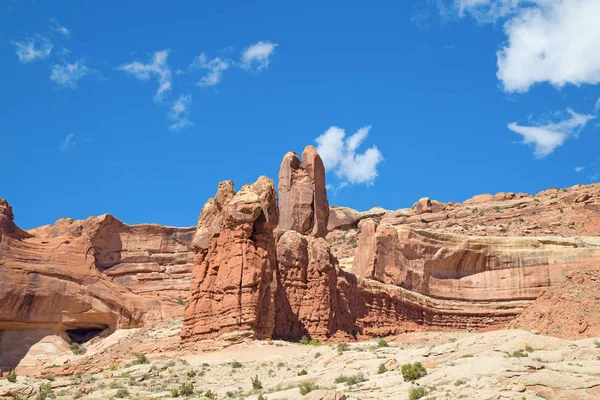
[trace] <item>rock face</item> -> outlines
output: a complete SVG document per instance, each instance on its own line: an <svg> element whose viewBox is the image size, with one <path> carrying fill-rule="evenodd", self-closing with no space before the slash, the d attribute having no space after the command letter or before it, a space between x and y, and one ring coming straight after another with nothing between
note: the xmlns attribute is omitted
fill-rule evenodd
<svg viewBox="0 0 600 400"><path fill-rule="evenodd" d="M395 227L368 220L361 225L358 250L352 269L352 273L388 284L400 286L409 290L436 298L478 301L498 301L537 298L543 289L560 281L570 272L592 269L600 263L600 237L581 237L574 239L550 237L531 238L473 237L420 230L404 227Z"/></svg>
<svg viewBox="0 0 600 400"><path fill-rule="evenodd" d="M22 337L22 346L16 347L9 339L0 340L0 371L14 368L22 357L27 346L32 346L49 331L66 333L71 336L108 329L135 327L158 320L174 318L182 314L184 307L176 302L188 291L193 256L191 245L193 230L149 225L128 226L109 215L91 217L84 221L61 220L53 227L41 227L29 233L15 227L10 207L3 199L0 203L0 224L2 228L0 237L0 337Z"/></svg>
<svg viewBox="0 0 600 400"><path fill-rule="evenodd" d="M285 155L281 164L279 175L280 217L279 228L283 230L294 230L300 233L321 237L326 236L329 216L329 205L327 200L325 180L325 170L322 160L313 146L307 146L302 153L302 162L293 151Z"/></svg>
<svg viewBox="0 0 600 400"><path fill-rule="evenodd" d="M275 292L274 279L275 261L275 242L273 232L278 223L277 197L272 180L261 176L254 184L246 185L238 192L233 194L228 183L220 184L216 198L208 201L200 216L198 230L202 235L196 256L196 264L181 336L184 342L213 337L231 332L248 333L258 338L270 337L273 333L275 312L273 299ZM220 228L210 236L211 228L217 225L214 221L220 221ZM208 248L204 247L207 240Z"/></svg>
<svg viewBox="0 0 600 400"><path fill-rule="evenodd" d="M284 231L277 242L277 269L276 273L277 289L275 299L276 307L274 337L289 340L297 340L303 336L307 336L319 339L325 339L337 331L336 311L339 307L338 294L336 290L337 278L337 261L332 255L325 239L302 235L294 231Z"/></svg>

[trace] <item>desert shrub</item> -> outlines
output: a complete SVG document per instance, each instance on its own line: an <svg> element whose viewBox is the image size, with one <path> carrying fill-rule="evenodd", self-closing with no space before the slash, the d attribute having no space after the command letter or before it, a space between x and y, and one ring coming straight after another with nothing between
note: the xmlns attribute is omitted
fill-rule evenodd
<svg viewBox="0 0 600 400"><path fill-rule="evenodd" d="M382 374L388 371L387 367L386 367L385 363L381 363L379 366L377 374Z"/></svg>
<svg viewBox="0 0 600 400"><path fill-rule="evenodd" d="M298 372L298 376L301 376L306 375L309 373L304 369L302 369L302 370Z"/></svg>
<svg viewBox="0 0 600 400"><path fill-rule="evenodd" d="M460 357L463 358L471 358L475 356L472 354L466 354Z"/></svg>
<svg viewBox="0 0 600 400"><path fill-rule="evenodd" d="M363 376L365 375L361 372L358 373L358 374L351 376L350 375L346 381L346 385L351 386L353 386L366 381L369 380Z"/></svg>
<svg viewBox="0 0 600 400"><path fill-rule="evenodd" d="M306 336L304 334L304 337L303 335L299 341L299 344L308 345L310 343L310 339Z"/></svg>
<svg viewBox="0 0 600 400"><path fill-rule="evenodd" d="M334 379L334 383L345 383L348 379L348 377L344 375L340 375Z"/></svg>
<svg viewBox="0 0 600 400"><path fill-rule="evenodd" d="M110 371L114 371L118 369L118 365L113 363L111 364L110 364L108 368Z"/></svg>
<svg viewBox="0 0 600 400"><path fill-rule="evenodd" d="M317 352L314 357L315 359L319 358L322 354L319 352Z"/></svg>
<svg viewBox="0 0 600 400"><path fill-rule="evenodd" d="M426 395L426 392L424 388L420 387L411 387L409 390L409 400L417 400L421 398Z"/></svg>
<svg viewBox="0 0 600 400"><path fill-rule="evenodd" d="M16 382L17 378L15 371L12 371L8 374L7 379L8 381L12 383Z"/></svg>
<svg viewBox="0 0 600 400"><path fill-rule="evenodd" d="M194 387L192 383L182 383L178 391L180 396L184 396L187 397L192 395L194 391Z"/></svg>
<svg viewBox="0 0 600 400"><path fill-rule="evenodd" d="M121 389L118 389L115 395L115 397L120 398L125 398L129 396L129 393L127 389L125 388Z"/></svg>
<svg viewBox="0 0 600 400"><path fill-rule="evenodd" d="M257 397L257 400L267 400L267 397L266 397L261 394Z"/></svg>
<svg viewBox="0 0 600 400"><path fill-rule="evenodd" d="M343 342L342 342L337 345L337 350L339 354L341 354L346 351L349 350L350 347L347 343Z"/></svg>
<svg viewBox="0 0 600 400"><path fill-rule="evenodd" d="M320 344L320 342L319 341L315 339L311 339L308 344L314 346L319 346Z"/></svg>
<svg viewBox="0 0 600 400"><path fill-rule="evenodd" d="M50 384L42 384L40 387L40 391L36 397L35 399L38 400L45 400L50 397L52 393L52 389Z"/></svg>
<svg viewBox="0 0 600 400"><path fill-rule="evenodd" d="M302 395L305 395L311 392L311 391L319 389L319 386L312 382L308 381L304 382L299 385L299 390Z"/></svg>
<svg viewBox="0 0 600 400"><path fill-rule="evenodd" d="M257 374L256 376L252 378L252 386L254 390L259 390L263 388L262 382L260 380Z"/></svg>
<svg viewBox="0 0 600 400"><path fill-rule="evenodd" d="M84 349L80 346L80 344L76 342L72 342L70 345L70 349L73 353L74 354L79 355L84 353Z"/></svg>
<svg viewBox="0 0 600 400"><path fill-rule="evenodd" d="M238 369L236 368L241 368L244 366L241 363L235 360L232 363L232 368Z"/></svg>
<svg viewBox="0 0 600 400"><path fill-rule="evenodd" d="M406 364L402 366L401 371L405 381L409 381L411 382L416 380L426 375L427 373L426 369L422 365L420 362L416 362L412 364Z"/></svg>
<svg viewBox="0 0 600 400"><path fill-rule="evenodd" d="M187 376L190 378L192 378L196 376L197 372L193 369L191 369L191 370L187 372Z"/></svg>
<svg viewBox="0 0 600 400"><path fill-rule="evenodd" d="M599 342L596 338L594 341L595 342L593 342L596 348L600 348L600 340Z"/></svg>
<svg viewBox="0 0 600 400"><path fill-rule="evenodd" d="M208 390L208 391L204 393L204 397L209 399L212 400L216 400L217 398L217 397L216 393L211 391L212 390Z"/></svg>
<svg viewBox="0 0 600 400"><path fill-rule="evenodd" d="M379 339L379 341L377 343L377 347L379 348L388 347L388 344L386 340L384 339Z"/></svg>
<svg viewBox="0 0 600 400"><path fill-rule="evenodd" d="M132 365L147 364L150 362L144 354L135 354L136 358L132 363Z"/></svg>
<svg viewBox="0 0 600 400"><path fill-rule="evenodd" d="M184 306L182 305L186 305L185 304L184 300L180 297L177 300L177 302L178 304Z"/></svg>
<svg viewBox="0 0 600 400"><path fill-rule="evenodd" d="M508 357L520 358L521 357L528 357L528 355L524 350L520 349L521 350L513 351L515 352L509 354Z"/></svg>
<svg viewBox="0 0 600 400"><path fill-rule="evenodd" d="M56 378L55 377L53 374L48 374L43 377L49 381L55 381Z"/></svg>
<svg viewBox="0 0 600 400"><path fill-rule="evenodd" d="M454 385L456 386L460 386L466 384L466 381L462 379L458 379L460 380L455 381Z"/></svg>
<svg viewBox="0 0 600 400"><path fill-rule="evenodd" d="M535 350L532 346L528 345L526 345L525 350L528 353L534 352Z"/></svg>
<svg viewBox="0 0 600 400"><path fill-rule="evenodd" d="M178 389L172 389L171 393L171 397L177 398L178 396L179 398L179 393Z"/></svg>

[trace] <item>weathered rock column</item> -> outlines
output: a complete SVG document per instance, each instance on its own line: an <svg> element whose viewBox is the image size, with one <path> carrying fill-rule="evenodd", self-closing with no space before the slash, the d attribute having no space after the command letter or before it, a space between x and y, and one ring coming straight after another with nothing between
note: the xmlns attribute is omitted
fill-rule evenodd
<svg viewBox="0 0 600 400"><path fill-rule="evenodd" d="M181 336L184 342L216 337L229 333L252 336L258 338L271 337L274 324L274 292L275 244L273 233L278 221L277 198L273 181L261 176L254 184L246 185L236 194L231 182L221 183L215 199L209 199L203 209L194 243L197 247L196 264L193 276L188 304L186 308Z"/></svg>
<svg viewBox="0 0 600 400"><path fill-rule="evenodd" d="M321 158L313 146L307 146L302 153L302 162L294 152L288 152L284 157L280 167L278 188L280 197L280 211L279 228L283 230L294 230L300 233L317 237L324 237L327 233L327 227L329 215L329 207L326 190L325 179L325 169Z"/></svg>

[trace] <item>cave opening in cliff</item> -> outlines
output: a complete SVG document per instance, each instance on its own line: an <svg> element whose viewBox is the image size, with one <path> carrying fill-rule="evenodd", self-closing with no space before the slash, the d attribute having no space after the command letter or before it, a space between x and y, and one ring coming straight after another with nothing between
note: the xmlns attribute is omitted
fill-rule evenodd
<svg viewBox="0 0 600 400"><path fill-rule="evenodd" d="M68 335L72 342L76 343L81 344L85 343L96 337L106 330L109 326L99 327L95 327L70 329L66 330L67 335Z"/></svg>

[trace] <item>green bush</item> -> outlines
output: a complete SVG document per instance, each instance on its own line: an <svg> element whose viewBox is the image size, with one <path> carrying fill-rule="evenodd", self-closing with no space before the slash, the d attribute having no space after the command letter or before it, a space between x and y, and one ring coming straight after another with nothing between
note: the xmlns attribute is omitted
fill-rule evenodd
<svg viewBox="0 0 600 400"><path fill-rule="evenodd" d="M17 378L15 371L12 371L8 374L7 379L8 381L12 383L16 382Z"/></svg>
<svg viewBox="0 0 600 400"><path fill-rule="evenodd" d="M187 372L187 376L190 378L191 378L195 377L197 373L196 372L194 369L191 369L191 370Z"/></svg>
<svg viewBox="0 0 600 400"><path fill-rule="evenodd" d="M266 397L261 394L260 394L257 399L258 400L267 400L267 397Z"/></svg>
<svg viewBox="0 0 600 400"><path fill-rule="evenodd" d="M236 368L241 368L244 366L241 363L235 360L232 363L232 368L238 369Z"/></svg>
<svg viewBox="0 0 600 400"><path fill-rule="evenodd" d="M115 397L120 398L125 398L129 396L129 393L127 389L125 388L121 389L118 389L116 393Z"/></svg>
<svg viewBox="0 0 600 400"><path fill-rule="evenodd" d="M524 350L520 349L520 350L515 351L507 356L511 357L519 358L524 357L528 357L528 355Z"/></svg>
<svg viewBox="0 0 600 400"><path fill-rule="evenodd" d="M341 354L346 351L349 350L350 347L347 343L343 342L342 342L337 345L337 350L339 354Z"/></svg>
<svg viewBox="0 0 600 400"><path fill-rule="evenodd" d="M132 365L147 364L149 363L149 361L145 355L141 354L135 354L136 358L132 363Z"/></svg>
<svg viewBox="0 0 600 400"><path fill-rule="evenodd" d="M301 376L306 375L309 373L304 369L302 369L302 370L298 372L298 376Z"/></svg>
<svg viewBox="0 0 600 400"><path fill-rule="evenodd" d="M217 398L217 397L216 393L215 393L210 390L208 390L208 391L204 393L204 397L209 399L212 400L216 400Z"/></svg>
<svg viewBox="0 0 600 400"><path fill-rule="evenodd" d="M179 393L178 389L172 389L171 393L171 397L177 398L178 396L179 398Z"/></svg>
<svg viewBox="0 0 600 400"><path fill-rule="evenodd" d="M300 344L307 345L310 343L310 339L306 336L304 335L299 341Z"/></svg>
<svg viewBox="0 0 600 400"><path fill-rule="evenodd" d="M314 346L319 346L320 344L320 342L319 341L315 339L311 339L308 344Z"/></svg>
<svg viewBox="0 0 600 400"><path fill-rule="evenodd" d="M388 371L387 366L386 368L385 363L381 363L379 366L377 374L382 374Z"/></svg>
<svg viewBox="0 0 600 400"><path fill-rule="evenodd" d="M525 350L528 353L534 352L535 350L532 346L528 345L526 345Z"/></svg>
<svg viewBox="0 0 600 400"><path fill-rule="evenodd" d="M259 390L263 388L262 382L260 380L257 374L253 379L252 377L252 386L254 390Z"/></svg>
<svg viewBox="0 0 600 400"><path fill-rule="evenodd" d="M402 366L401 371L405 381L409 381L412 382L426 375L427 373L426 369L422 365L420 362L416 362L412 364L406 364Z"/></svg>
<svg viewBox="0 0 600 400"><path fill-rule="evenodd" d="M43 377L49 381L55 381L56 378L55 377L53 374L48 374Z"/></svg>
<svg viewBox="0 0 600 400"><path fill-rule="evenodd" d="M192 383L182 383L179 389L179 395L187 397L192 395L194 391L194 387Z"/></svg>
<svg viewBox="0 0 600 400"><path fill-rule="evenodd" d="M386 340L384 339L380 339L377 343L377 347L379 348L388 347L388 344Z"/></svg>
<svg viewBox="0 0 600 400"><path fill-rule="evenodd" d="M421 398L426 395L426 392L424 388L420 387L411 387L409 390L409 400L417 400Z"/></svg>
<svg viewBox="0 0 600 400"><path fill-rule="evenodd" d="M311 392L311 391L319 389L319 386L312 382L308 381L309 382L304 382L299 385L299 390L302 395L305 395Z"/></svg>
<svg viewBox="0 0 600 400"><path fill-rule="evenodd" d="M456 386L460 386L466 384L466 381L462 379L458 379L460 380L455 381L454 385Z"/></svg>
<svg viewBox="0 0 600 400"><path fill-rule="evenodd" d="M80 346L80 344L76 342L72 342L70 345L70 349L73 353L74 354L79 355L84 353L84 349Z"/></svg>
<svg viewBox="0 0 600 400"><path fill-rule="evenodd" d="M351 376L350 375L346 381L346 385L351 386L353 386L366 381L369 379L365 378L362 372L359 372L358 374Z"/></svg>

